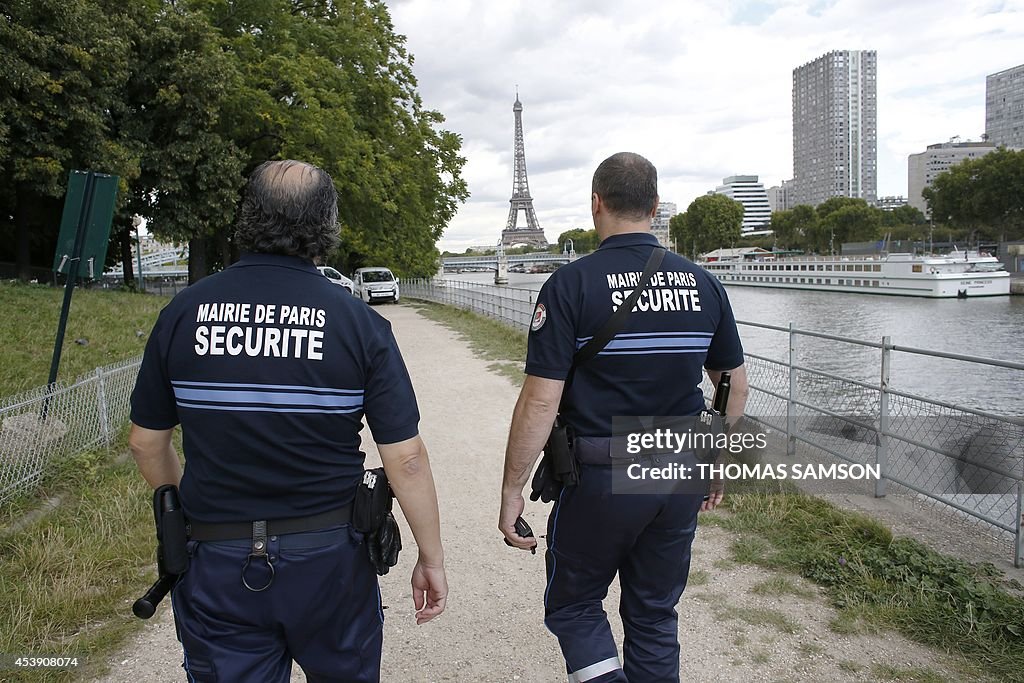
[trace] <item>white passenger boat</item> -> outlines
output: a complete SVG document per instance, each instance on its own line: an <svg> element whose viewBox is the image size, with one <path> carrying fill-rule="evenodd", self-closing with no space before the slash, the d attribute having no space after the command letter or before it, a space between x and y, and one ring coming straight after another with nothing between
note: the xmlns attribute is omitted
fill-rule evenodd
<svg viewBox="0 0 1024 683"><path fill-rule="evenodd" d="M923 256L900 253L871 256L805 256L776 258L768 254L757 254L698 263L725 284L730 285L941 298L959 298L1009 295L1010 277L996 257L972 251L963 251L941 256Z"/></svg>

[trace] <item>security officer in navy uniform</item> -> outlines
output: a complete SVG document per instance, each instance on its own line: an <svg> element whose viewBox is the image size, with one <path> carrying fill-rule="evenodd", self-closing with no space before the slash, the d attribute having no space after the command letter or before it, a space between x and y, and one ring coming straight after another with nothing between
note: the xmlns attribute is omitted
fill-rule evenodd
<svg viewBox="0 0 1024 683"><path fill-rule="evenodd" d="M242 254L240 261L180 292L161 313L149 339L131 403L130 448L146 481L153 487L179 484L182 507L191 524L190 567L171 592L174 614L189 681L289 681L293 658L311 681L379 681L383 615L377 578L361 535L350 527L351 503L364 472L359 433L365 416L392 485L420 549L411 580L418 624L427 622L444 611L447 592L435 489L424 445L418 434L418 410L410 379L388 322L359 299L351 297L320 274L315 266L338 242L337 197L332 178L321 169L297 161L272 161L255 168L246 187L235 237ZM172 445L173 428L181 423L185 472Z"/></svg>
<svg viewBox="0 0 1024 683"><path fill-rule="evenodd" d="M560 642L570 683L621 681L652 683L679 680L679 640L675 607L686 584L698 511L712 509L723 500L722 482L713 482L706 501L699 493L616 494L612 488L611 441L613 416L695 416L705 407L700 385L704 370L715 384L724 370L732 373L732 391L727 413L741 416L748 390L740 341L725 290L713 276L683 257L668 253L622 329L597 356L576 368L566 389L574 353L603 327L613 312L637 286L651 251L659 246L649 227L658 204L656 168L646 159L633 153L619 153L605 160L593 174L591 215L601 243L597 251L556 271L541 290L530 330L525 382L514 411L506 454L499 528L511 544L523 549L534 548L537 540L517 535L514 522L524 509L523 488L549 434L557 412L576 431L575 450L580 469L578 486L564 486L548 520L546 561L548 582L544 597L546 624ZM617 572L621 587L620 613L625 633L621 663L602 603Z"/></svg>

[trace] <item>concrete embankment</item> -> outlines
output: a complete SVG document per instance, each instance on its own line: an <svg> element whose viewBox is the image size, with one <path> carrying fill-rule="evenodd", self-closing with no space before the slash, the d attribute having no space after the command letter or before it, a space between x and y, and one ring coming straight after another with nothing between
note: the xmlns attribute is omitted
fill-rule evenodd
<svg viewBox="0 0 1024 683"><path fill-rule="evenodd" d="M421 432L428 447L439 496L450 591L448 611L435 621L416 627L408 579L417 553L413 539L402 517L404 549L398 566L380 581L386 611L382 681L400 683L453 681L554 683L567 680L556 640L543 627L544 557L505 548L496 527L505 440L518 389L471 352L467 344L448 329L421 316L413 306L377 306L376 310L391 320L417 392L422 417ZM937 681L963 679L945 656L892 633L839 634L828 626L837 615L818 589L796 577L788 578L802 587L799 595L774 594L755 587L779 575L767 569L730 561L735 535L707 523L700 528L694 546L691 582L679 604L682 679L726 681L862 681L871 679L873 667L934 672ZM169 603L120 652L110 656L107 683L152 683L184 679ZM539 535L543 533L548 506L528 502L524 516ZM622 632L617 618L618 586L613 583L606 606L620 643ZM369 464L377 458L368 434L363 435ZM292 681L306 680L296 666Z"/></svg>
<svg viewBox="0 0 1024 683"><path fill-rule="evenodd" d="M1024 273L1016 273L1011 275L1010 284L1010 295L1024 295Z"/></svg>

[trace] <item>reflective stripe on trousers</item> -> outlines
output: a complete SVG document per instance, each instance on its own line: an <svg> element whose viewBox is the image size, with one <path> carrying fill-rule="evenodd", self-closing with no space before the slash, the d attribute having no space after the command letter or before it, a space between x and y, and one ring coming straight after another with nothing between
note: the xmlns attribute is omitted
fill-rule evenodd
<svg viewBox="0 0 1024 683"><path fill-rule="evenodd" d="M594 679L605 674L621 669L622 667L618 657L613 657L595 663L568 674L568 683L583 683Z"/></svg>

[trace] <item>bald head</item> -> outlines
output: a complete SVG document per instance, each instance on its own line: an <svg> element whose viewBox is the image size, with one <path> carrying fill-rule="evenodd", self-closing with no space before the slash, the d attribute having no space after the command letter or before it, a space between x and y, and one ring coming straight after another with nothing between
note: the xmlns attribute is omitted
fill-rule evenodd
<svg viewBox="0 0 1024 683"><path fill-rule="evenodd" d="M250 174L243 199L235 234L235 240L242 251L290 255L313 260L322 259L338 244L337 195L332 179L326 172L313 165L293 160L265 161Z"/></svg>

